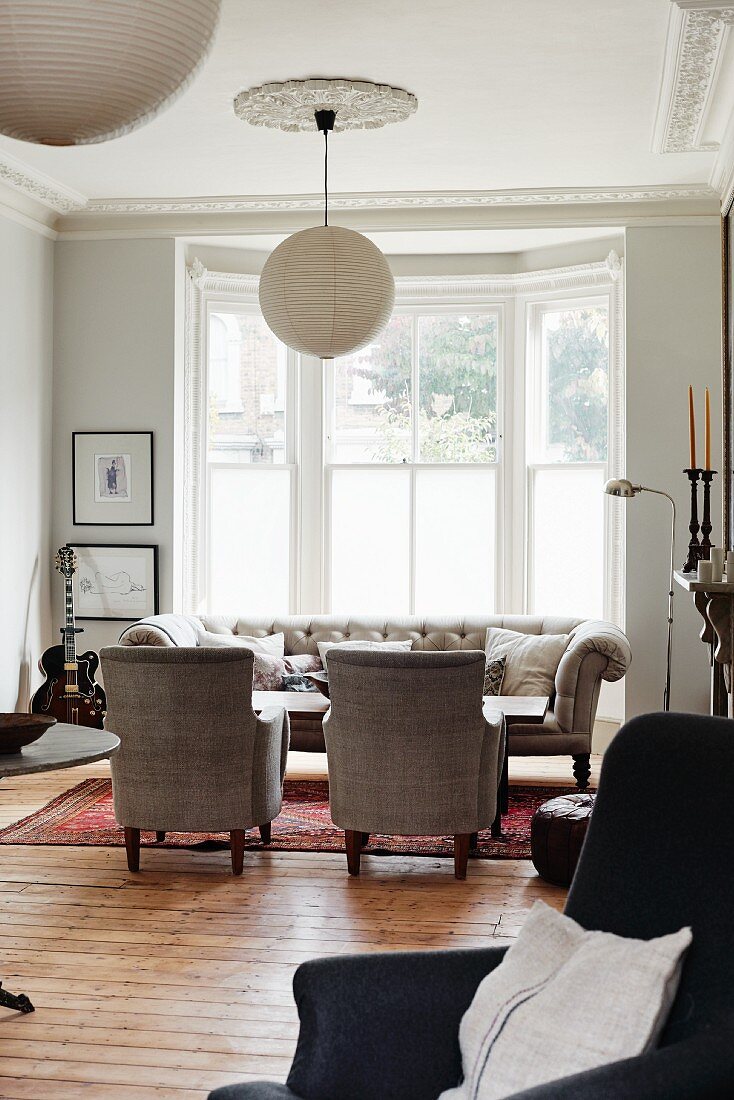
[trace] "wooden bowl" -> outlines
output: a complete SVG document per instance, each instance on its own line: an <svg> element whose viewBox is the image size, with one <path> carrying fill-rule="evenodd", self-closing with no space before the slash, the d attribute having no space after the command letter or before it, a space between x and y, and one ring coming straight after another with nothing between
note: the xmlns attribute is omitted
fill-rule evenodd
<svg viewBox="0 0 734 1100"><path fill-rule="evenodd" d="M318 672L306 673L307 678L313 682L317 686L319 690L326 698L330 698L330 692L327 672Z"/></svg>
<svg viewBox="0 0 734 1100"><path fill-rule="evenodd" d="M23 746L30 744L38 739L51 727L56 723L56 718L49 716L42 716L35 714L7 713L0 713L0 754L5 755L20 752Z"/></svg>

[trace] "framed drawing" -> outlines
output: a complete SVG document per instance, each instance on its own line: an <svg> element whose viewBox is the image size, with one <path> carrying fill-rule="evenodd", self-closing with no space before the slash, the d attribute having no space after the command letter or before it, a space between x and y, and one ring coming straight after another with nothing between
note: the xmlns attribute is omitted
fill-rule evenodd
<svg viewBox="0 0 734 1100"><path fill-rule="evenodd" d="M723 357L723 478L722 490L723 510L723 529L727 549L734 548L734 340L734 195L722 217L722 251Z"/></svg>
<svg viewBox="0 0 734 1100"><path fill-rule="evenodd" d="M77 556L77 568L72 580L77 619L112 620L134 620L158 613L158 547L154 545L105 545L97 544L71 545Z"/></svg>
<svg viewBox="0 0 734 1100"><path fill-rule="evenodd" d="M72 436L72 469L73 525L107 525L124 526L153 524L153 432L74 432Z"/></svg>

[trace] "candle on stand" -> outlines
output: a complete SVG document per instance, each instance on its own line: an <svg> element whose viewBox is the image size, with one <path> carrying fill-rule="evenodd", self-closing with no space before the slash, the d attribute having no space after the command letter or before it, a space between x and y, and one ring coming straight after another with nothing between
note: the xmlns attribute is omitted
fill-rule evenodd
<svg viewBox="0 0 734 1100"><path fill-rule="evenodd" d="M693 388L690 384L688 390L689 418L689 435L690 457L689 466L692 470L696 468L696 446L695 423L694 409Z"/></svg>
<svg viewBox="0 0 734 1100"><path fill-rule="evenodd" d="M705 389L705 470L711 470L711 432L710 409L710 394L709 389L707 386Z"/></svg>

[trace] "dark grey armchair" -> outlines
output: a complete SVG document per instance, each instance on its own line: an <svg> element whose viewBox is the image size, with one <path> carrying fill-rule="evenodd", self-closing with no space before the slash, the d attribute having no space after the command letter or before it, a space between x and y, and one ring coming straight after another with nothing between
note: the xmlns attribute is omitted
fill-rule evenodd
<svg viewBox="0 0 734 1100"><path fill-rule="evenodd" d="M161 841L167 832L230 832L233 874L242 874L246 830L258 825L264 843L270 842L271 822L280 813L289 735L288 716L283 707L269 707L257 718L252 708L253 653L249 649L128 647L119 646L102 649L101 656L108 706L106 725L122 739L111 769L116 820L124 827L129 870L139 870L140 830L156 832Z"/></svg>
<svg viewBox="0 0 734 1100"><path fill-rule="evenodd" d="M734 722L724 719L658 713L633 720L621 730L605 756L594 814L565 911L585 927L649 940L690 924L694 933L678 993L658 1050L622 1061L518 1093L514 1100L729 1100L734 1094L734 955L732 925L734 910L734 815L731 804L734 787ZM287 1085L264 1082L217 1089L210 1100L433 1100L460 1080L459 1022L482 978L502 961L504 948L475 950L373 955L312 961L301 966L295 973L294 990L302 1026Z"/></svg>

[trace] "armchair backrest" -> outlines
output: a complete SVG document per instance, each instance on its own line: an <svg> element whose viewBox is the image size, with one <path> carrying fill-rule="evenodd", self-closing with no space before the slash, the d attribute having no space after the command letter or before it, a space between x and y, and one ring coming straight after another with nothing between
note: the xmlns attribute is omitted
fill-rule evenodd
<svg viewBox="0 0 734 1100"><path fill-rule="evenodd" d="M331 709L323 725L329 763L331 813L334 821L340 828L408 835L475 832L478 809L491 823L496 803L480 806L497 791L497 743L487 747L482 702L485 656L479 651L433 652L334 650L328 656Z"/></svg>
<svg viewBox="0 0 734 1100"><path fill-rule="evenodd" d="M693 936L676 1001L663 1036L663 1045L703 1030L712 1019L724 1014L734 1019L734 837L734 720L681 714L652 714L633 719L622 728L605 754L597 799L579 864L566 905L566 913L585 927L648 940L690 924Z"/></svg>
<svg viewBox="0 0 734 1100"><path fill-rule="evenodd" d="M250 815L257 720L252 708L253 653L247 649L135 647L118 646L101 649L101 660L108 705L106 724L122 741L112 767L115 809L118 823L144 829L169 829L173 831L228 831L252 820Z"/></svg>

